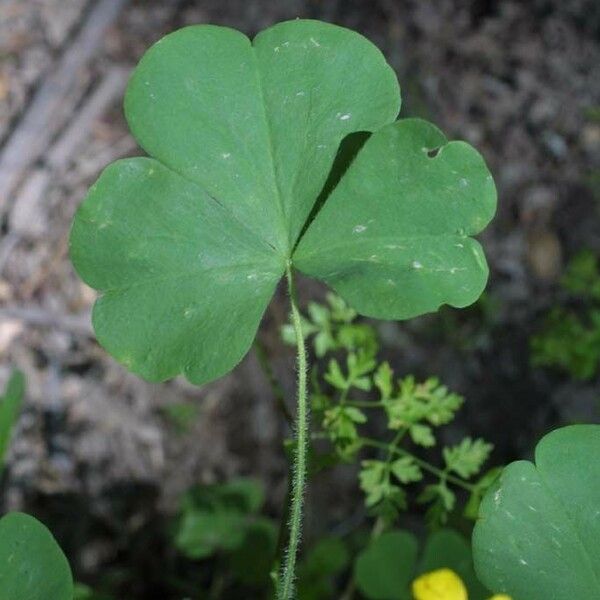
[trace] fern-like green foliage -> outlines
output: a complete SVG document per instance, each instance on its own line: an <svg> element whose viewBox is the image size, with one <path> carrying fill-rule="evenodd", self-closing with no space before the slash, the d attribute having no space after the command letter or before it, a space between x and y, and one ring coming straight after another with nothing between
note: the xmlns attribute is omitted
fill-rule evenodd
<svg viewBox="0 0 600 600"><path fill-rule="evenodd" d="M360 462L359 484L365 495L365 504L372 514L392 523L399 512L408 508L411 493L417 502L427 505L429 522L433 526L443 524L456 505L456 488L465 487L473 494L469 514L474 515L482 492L495 478L489 477L479 486L469 480L479 474L492 449L491 445L480 439L465 438L456 445L441 447L439 465L433 465L421 457L424 451L438 446L438 429L453 420L464 401L461 396L451 391L434 376L419 382L413 375L397 378L388 362L378 360L379 342L376 330L369 324L357 320L357 314L349 308L341 298L329 293L324 304L311 302L304 318L306 338L310 341L315 357L325 360L326 370L312 379L311 406L319 426L313 437L328 440L331 450L327 460L313 456L313 464L330 465L332 454L339 462ZM369 438L363 432L370 429L369 423L378 420L378 413L384 417L389 432L384 441ZM282 329L282 336L290 345L295 343L293 328L286 324ZM316 365L312 372L318 373Z"/></svg>
<svg viewBox="0 0 600 600"><path fill-rule="evenodd" d="M541 331L531 338L532 363L537 366L557 367L567 372L576 379L589 380L597 375L600 364L600 266L597 258L592 252L584 251L578 255L571 261L561 282L562 287L568 298L568 302L564 305L554 307L546 317Z"/></svg>

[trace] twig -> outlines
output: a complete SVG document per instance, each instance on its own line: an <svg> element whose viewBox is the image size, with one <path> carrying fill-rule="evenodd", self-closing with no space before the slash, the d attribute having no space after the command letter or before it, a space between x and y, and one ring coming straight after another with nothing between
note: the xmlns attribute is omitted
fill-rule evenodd
<svg viewBox="0 0 600 600"><path fill-rule="evenodd" d="M117 17L128 0L100 0L90 12L85 22L72 43L64 51L54 71L47 75L34 96L19 124L0 153L0 207L8 207L10 195L26 171L43 153L56 129L53 125L53 115L57 112L76 79L79 70L92 56L103 40L104 33Z"/></svg>
<svg viewBox="0 0 600 600"><path fill-rule="evenodd" d="M8 307L0 309L0 319L14 319L24 321L30 325L62 329L81 335L93 335L90 316L88 312L78 315L56 314L44 310L38 307Z"/></svg>
<svg viewBox="0 0 600 600"><path fill-rule="evenodd" d="M65 169L74 155L78 147L88 136L95 122L105 113L107 109L122 93L125 87L130 70L122 66L111 67L101 82L89 97L82 108L61 135L59 139L49 150L47 163L52 169L60 171Z"/></svg>

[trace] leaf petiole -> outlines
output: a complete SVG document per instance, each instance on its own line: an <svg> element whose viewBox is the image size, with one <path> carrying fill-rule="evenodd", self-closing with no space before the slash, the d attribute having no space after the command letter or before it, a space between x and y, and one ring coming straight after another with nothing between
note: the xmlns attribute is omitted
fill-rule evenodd
<svg viewBox="0 0 600 600"><path fill-rule="evenodd" d="M307 364L306 351L301 316L298 308L291 264L289 260L286 269L286 276L290 300L292 321L296 338L297 350L297 366L298 374L297 409L295 433L296 445L292 470L291 503L289 523L289 537L288 546L283 559L283 566L277 592L278 600L289 600L293 599L297 558L301 535L302 519L307 468L308 433L309 425L309 409L307 399Z"/></svg>
<svg viewBox="0 0 600 600"><path fill-rule="evenodd" d="M443 470L436 467L414 455L401 447L395 447L391 444L384 443L370 438L360 437L360 443L364 446L368 446L384 450L388 450L393 453L409 457L420 467L424 470L436 476L472 493L476 487L459 478L449 474Z"/></svg>

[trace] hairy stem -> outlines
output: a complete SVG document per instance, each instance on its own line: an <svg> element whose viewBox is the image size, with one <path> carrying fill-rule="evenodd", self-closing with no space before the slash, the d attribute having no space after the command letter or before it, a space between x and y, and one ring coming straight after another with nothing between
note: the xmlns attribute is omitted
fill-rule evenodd
<svg viewBox="0 0 600 600"><path fill-rule="evenodd" d="M289 522L289 538L287 550L284 557L282 570L278 588L278 600L291 600L294 596L295 575L297 558L301 535L302 519L307 467L309 412L307 397L307 362L305 345L301 322L301 318L297 303L291 267L288 262L286 273L289 292L293 326L295 333L297 348L297 368L298 376L297 409L295 433L296 446L292 471L291 504Z"/></svg>

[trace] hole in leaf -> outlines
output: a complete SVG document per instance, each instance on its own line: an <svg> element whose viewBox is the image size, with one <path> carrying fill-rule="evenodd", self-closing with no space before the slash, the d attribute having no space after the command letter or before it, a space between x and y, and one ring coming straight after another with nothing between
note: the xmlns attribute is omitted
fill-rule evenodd
<svg viewBox="0 0 600 600"><path fill-rule="evenodd" d="M435 158L439 153L441 148L440 147L436 147L438 148L435 148L427 150L427 156L430 158Z"/></svg>

